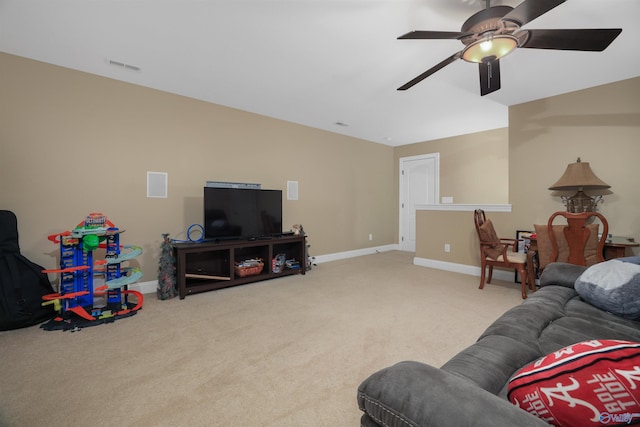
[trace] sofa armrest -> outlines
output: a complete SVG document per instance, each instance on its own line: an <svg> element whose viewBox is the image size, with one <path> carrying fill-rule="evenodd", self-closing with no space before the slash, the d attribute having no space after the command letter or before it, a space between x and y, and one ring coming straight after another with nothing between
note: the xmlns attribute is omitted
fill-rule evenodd
<svg viewBox="0 0 640 427"><path fill-rule="evenodd" d="M585 271L587 267L560 262L555 262L549 264L543 271L540 280L540 288L549 285L556 285L570 288L574 288L574 284L578 277Z"/></svg>
<svg viewBox="0 0 640 427"><path fill-rule="evenodd" d="M417 427L454 425L459 426L494 427L499 426L544 426L549 427L547 423L491 393L459 377L431 366L417 362L406 361L381 370L371 376L360 385L357 398L359 408L381 426L396 427Z"/></svg>

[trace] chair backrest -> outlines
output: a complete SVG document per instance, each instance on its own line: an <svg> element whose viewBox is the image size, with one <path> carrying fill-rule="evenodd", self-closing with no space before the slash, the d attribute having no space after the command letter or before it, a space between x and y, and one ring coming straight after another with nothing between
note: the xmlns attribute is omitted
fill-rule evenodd
<svg viewBox="0 0 640 427"><path fill-rule="evenodd" d="M554 262L558 260L559 250L559 244L556 234L553 230L554 226L553 222L558 217L562 217L566 219L567 225L562 228L562 233L566 241L568 248L568 257L566 262L578 265L587 265L586 251L588 241L595 241L597 236L592 236L592 232L597 234L597 229L593 227L589 227L587 223L590 218L598 218L603 226L601 237L597 240L597 244L595 252L596 262L600 262L604 261L603 252L608 233L608 222L604 216L596 212L571 213L564 211L559 211L551 215L548 221L547 226L548 236L551 242L551 252L550 261Z"/></svg>
<svg viewBox="0 0 640 427"><path fill-rule="evenodd" d="M486 222L486 218L485 213L482 209L476 209L474 212L474 222L476 230L477 231L479 236L480 236L480 227Z"/></svg>
<svg viewBox="0 0 640 427"><path fill-rule="evenodd" d="M489 256L492 260L498 258L502 253L505 245L500 243L500 240L491 221L486 219L485 212L481 209L476 209L474 212L474 222L480 243L480 249L481 257Z"/></svg>

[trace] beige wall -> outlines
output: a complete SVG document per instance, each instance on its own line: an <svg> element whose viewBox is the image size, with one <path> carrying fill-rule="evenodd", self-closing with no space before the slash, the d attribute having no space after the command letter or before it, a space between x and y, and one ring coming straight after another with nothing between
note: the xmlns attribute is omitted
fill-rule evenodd
<svg viewBox="0 0 640 427"><path fill-rule="evenodd" d="M417 229L421 231L416 243L416 257L431 260L435 260L467 265L479 265L479 246L476 232L473 223L473 217L472 212L462 211L445 212L439 211L420 211L417 216ZM496 231L501 237L515 237L515 231L512 231L510 224L510 213L496 212L486 213L495 225ZM450 252L444 252L445 243L450 244Z"/></svg>
<svg viewBox="0 0 640 427"><path fill-rule="evenodd" d="M475 203L504 204L509 202L508 174L509 168L508 128L504 128L464 135L397 147L394 151L394 164L395 188L399 190L399 158L439 152L440 164L440 197L452 197L455 204L471 204ZM475 229L466 227L470 213L462 212L418 211L416 217L416 256L421 258L460 263L470 265L474 264L477 257L474 240ZM446 242L451 246L451 252L445 253L443 249ZM455 228L451 228L446 225L451 223ZM462 228L458 224L466 224Z"/></svg>
<svg viewBox="0 0 640 427"><path fill-rule="evenodd" d="M514 237L517 229L531 229L534 223L545 223L552 212L565 209L560 200L553 197L548 189L563 173L568 163L575 162L577 157L589 163L596 174L611 186L614 194L606 197L599 210L608 218L612 234L631 236L640 242L640 176L637 172L640 159L640 77L624 81L511 107L509 112L508 147L509 181L508 200L512 205L512 214L489 213L490 218L494 218L499 232L506 237ZM479 265L479 254L465 246L470 241L475 248L476 241L471 212L454 213L420 211L417 220L417 257L470 265ZM496 203L498 195L484 199L460 200L454 195L454 201L461 203ZM476 176L467 181L470 186L484 185L492 186L492 180ZM460 161L447 174L464 173L468 166ZM437 146L426 143L422 145L423 153L437 152ZM443 253L443 239L451 242L451 253ZM456 143L459 138L452 138L451 142ZM632 253L640 254L637 248Z"/></svg>
<svg viewBox="0 0 640 427"><path fill-rule="evenodd" d="M300 181L300 201L284 201L284 225L302 223L308 232L313 256L397 243L398 158L440 152L440 195L453 197L456 204L513 204L513 214L492 214L502 235L513 236L516 229L530 228L534 222L544 222L551 212L564 208L547 189L578 156L589 162L598 176L613 187L601 210L610 221L613 233L640 238L640 179L636 172L640 149L640 78L510 107L510 127L394 148L376 144L0 53L0 208L13 210L18 215L22 252L45 267L55 267L57 248L46 240L47 235L74 227L88 212L101 211L126 231L122 242L141 245L146 250L140 261L146 280L155 279L161 232L182 239L188 225L202 222L202 187L206 180L260 182L265 188L286 189L286 180ZM417 257L478 266L471 213L429 212L418 212ZM146 171L169 172L169 198L146 199ZM443 253L444 240L453 246L450 254Z"/></svg>
<svg viewBox="0 0 640 427"><path fill-rule="evenodd" d="M548 188L560 178L569 163L574 163L579 156L583 162L588 162L596 175L611 186L612 195L606 196L599 210L607 219L613 234L633 236L640 241L640 175L637 168L640 163L640 77L611 84L510 107L509 147L510 175L510 199L513 206L513 224L517 227L526 227L533 223L546 222L551 212L565 209L560 199L552 196Z"/></svg>
<svg viewBox="0 0 640 427"><path fill-rule="evenodd" d="M139 262L145 273L143 280L155 280L162 232L169 232L173 238L184 239L186 227L194 223L202 223L202 188L207 180L257 182L265 188L286 190L287 179L299 181L299 201L284 201L284 227L302 223L308 233L312 255L319 255L394 243L397 234L392 148L257 115L0 53L0 191L0 208L14 211L18 215L21 249L26 256L48 268L56 267L57 246L47 241L47 235L72 228L91 212L104 212L119 228L127 229L120 242L141 245L145 251ZM169 178L168 199L146 198L146 171L167 172ZM368 240L369 232L375 236L373 241Z"/></svg>
<svg viewBox="0 0 640 427"><path fill-rule="evenodd" d="M397 147L394 152L395 175L396 187L399 188L399 158L423 154L434 153L440 153L440 197L447 196L452 197L455 204L479 203L500 204L508 203L509 199L508 177L509 167L508 128L502 128L488 131ZM485 185L488 181L492 185Z"/></svg>

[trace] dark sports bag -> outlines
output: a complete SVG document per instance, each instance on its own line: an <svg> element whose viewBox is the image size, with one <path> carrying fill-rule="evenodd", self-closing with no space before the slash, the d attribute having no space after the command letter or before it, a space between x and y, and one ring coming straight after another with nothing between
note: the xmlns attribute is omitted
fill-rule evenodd
<svg viewBox="0 0 640 427"><path fill-rule="evenodd" d="M18 242L17 218L13 212L5 210L0 210L0 330L7 330L25 327L37 324L53 318L56 314L52 305L42 306L42 296L48 294L55 293L46 273L42 273L43 268L21 255Z"/></svg>

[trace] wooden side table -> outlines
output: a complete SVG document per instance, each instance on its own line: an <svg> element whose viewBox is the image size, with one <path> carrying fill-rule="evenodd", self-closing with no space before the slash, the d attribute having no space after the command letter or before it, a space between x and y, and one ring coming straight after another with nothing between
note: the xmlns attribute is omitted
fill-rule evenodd
<svg viewBox="0 0 640 427"><path fill-rule="evenodd" d="M624 257L626 256L628 249L635 247L639 247L640 243L636 242L634 238L622 236L613 236L606 240L603 251L603 255L606 261L607 260ZM530 237L530 245L527 254L527 260L528 278L531 283L535 283L535 278L536 274L534 266L534 255L538 252L537 238L533 237Z"/></svg>
<svg viewBox="0 0 640 427"><path fill-rule="evenodd" d="M635 242L634 238L627 237L621 236L613 236L607 239L604 248L604 253L603 255L606 260L617 258L625 257L629 248L636 247L640 246L640 243Z"/></svg>
<svg viewBox="0 0 640 427"><path fill-rule="evenodd" d="M527 252L527 271L529 283L535 285L535 280L537 267L534 261L534 256L538 253L537 238L535 237L529 237L530 243L529 248Z"/></svg>

